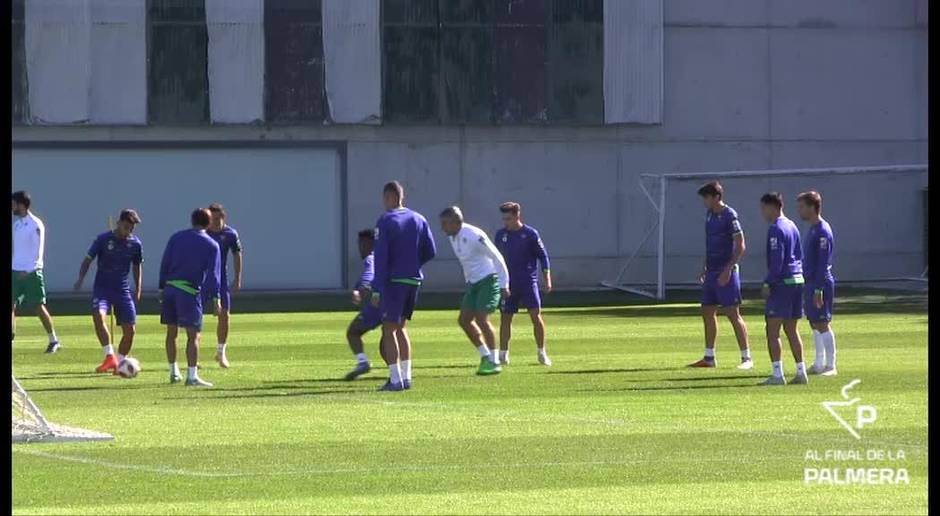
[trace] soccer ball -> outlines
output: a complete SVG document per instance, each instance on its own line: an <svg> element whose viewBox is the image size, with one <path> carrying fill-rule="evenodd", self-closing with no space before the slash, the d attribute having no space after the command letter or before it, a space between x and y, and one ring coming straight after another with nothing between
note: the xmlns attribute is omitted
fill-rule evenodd
<svg viewBox="0 0 940 516"><path fill-rule="evenodd" d="M131 357L127 357L120 362L117 369L119 375L125 378L133 378L137 376L141 370L141 366L138 360Z"/></svg>

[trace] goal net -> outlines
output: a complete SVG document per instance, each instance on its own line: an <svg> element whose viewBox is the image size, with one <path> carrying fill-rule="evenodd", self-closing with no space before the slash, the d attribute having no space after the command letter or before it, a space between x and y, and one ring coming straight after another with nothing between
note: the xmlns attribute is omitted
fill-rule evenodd
<svg viewBox="0 0 940 516"><path fill-rule="evenodd" d="M106 440L110 440L114 437L109 434L49 423L14 376L12 378L12 443Z"/></svg>
<svg viewBox="0 0 940 516"><path fill-rule="evenodd" d="M816 190L823 196L823 217L832 225L835 236L834 274L839 285L926 290L927 272L927 207L926 203L927 165L895 165L889 166L759 170L703 173L648 173L639 175L639 190L652 208L638 233L640 239L614 279L600 282L603 286L662 300L666 298L666 290L696 288L705 250L704 224L705 209L696 191L706 181L717 180L723 185L725 202L736 210L745 233L746 253L740 266L741 282L747 286L760 284L765 270L765 248L767 225L760 216L759 197L769 191L778 191L785 197L784 213L796 223L804 236L809 227L796 212L796 196L803 191Z"/></svg>

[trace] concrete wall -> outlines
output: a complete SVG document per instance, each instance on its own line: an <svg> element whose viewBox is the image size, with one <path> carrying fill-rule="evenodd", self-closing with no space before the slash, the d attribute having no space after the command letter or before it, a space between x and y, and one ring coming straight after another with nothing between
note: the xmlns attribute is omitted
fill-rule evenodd
<svg viewBox="0 0 940 516"><path fill-rule="evenodd" d="M436 214L449 203L460 204L471 222L493 231L498 225L497 203L511 199L523 203L526 220L541 230L552 258L559 287L591 286L613 277L655 218L637 184L643 172L696 172L779 168L924 163L927 157L927 0L665 0L665 61L664 124L656 126L566 127L353 127L73 128L17 127L14 140L282 140L339 141L347 143L348 280L352 282L358 269L353 230L371 226L380 212L380 187L389 179L403 180L408 190L408 205L426 214L436 228ZM926 186L926 177L871 177L729 182L728 202L738 208L751 244L744 268L745 278L759 279L763 268L764 224L758 220L757 197L767 188L779 188L790 200L802 189L820 188L837 234L837 275L848 280L869 277L874 270L889 275L917 273L922 267L922 210L918 189ZM701 255L703 215L689 185L675 189L667 229L670 255L666 277L674 281L693 280ZM428 288L455 288L463 280L443 233L436 231L441 256L428 267ZM651 244L641 256L629 279L654 279ZM892 202L884 205L875 197L879 191L891 191ZM881 228L873 236L865 227Z"/></svg>

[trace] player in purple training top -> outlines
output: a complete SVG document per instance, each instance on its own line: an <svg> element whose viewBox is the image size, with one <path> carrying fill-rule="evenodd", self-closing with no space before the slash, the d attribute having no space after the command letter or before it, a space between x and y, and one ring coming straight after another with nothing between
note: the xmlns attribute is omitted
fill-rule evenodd
<svg viewBox="0 0 940 516"><path fill-rule="evenodd" d="M411 343L405 327L415 308L418 290L423 279L422 267L436 255L435 243L429 226L424 216L403 206L404 190L400 183L393 181L383 186L383 203L386 211L376 223L374 260L375 268L372 286L372 303L380 309L383 325L381 346L383 357L389 366L389 379L379 390L398 391L411 388Z"/></svg>
<svg viewBox="0 0 940 516"><path fill-rule="evenodd" d="M221 309L219 298L221 261L219 245L205 233L212 219L208 209L200 208L192 212L191 219L192 227L173 234L168 241L161 262L159 281L161 308L161 323L167 326L166 343L166 352L170 370L170 383L178 383L181 379L176 360L176 341L179 327L184 327L187 335L187 352L188 374L186 382L187 386L212 387L211 383L202 380L197 374L198 348L202 328L203 310L203 293L211 300L211 308L217 315Z"/></svg>
<svg viewBox="0 0 940 516"><path fill-rule="evenodd" d="M692 367L716 367L715 349L718 327L717 314L719 310L728 318L734 330L741 354L739 369L751 369L753 365L749 349L747 327L740 313L741 291L738 265L746 250L743 231L735 211L723 202L723 188L717 180L699 187L698 193L707 209L705 225L706 235L706 256L699 278L703 290L701 302L705 337L705 353L702 359L689 365Z"/></svg>
<svg viewBox="0 0 940 516"><path fill-rule="evenodd" d="M97 336L105 356L103 362L95 369L99 373L112 371L116 375L119 363L130 353L135 335L136 313L136 304L141 300L142 286L142 242L132 233L141 220L139 216L133 209L121 210L115 229L98 235L92 244L80 267L79 276L73 288L77 291L81 289L82 284L92 262L97 260L97 270L94 281L92 305L92 317ZM105 316L112 308L123 333L116 358L111 344L109 330L105 322ZM133 271L135 287L133 294L127 277Z"/></svg>
<svg viewBox="0 0 940 516"><path fill-rule="evenodd" d="M363 261L361 275L352 292L352 301L355 305L360 306L360 311L354 319L349 324L346 335L349 347L357 359L357 366L345 376L346 380L351 381L371 371L371 365L365 352L362 338L364 334L382 325L381 311L370 302L372 285L374 277L374 229L365 229L358 232L358 250Z"/></svg>
<svg viewBox="0 0 940 516"><path fill-rule="evenodd" d="M782 325L796 363L797 372L791 383L796 384L807 384L807 379L803 354L803 347L797 324L802 315L802 297L804 280L802 273L802 250L799 231L796 225L783 214L783 197L775 191L762 195L760 201L762 217L770 224L767 235L766 258L768 271L762 287L762 296L766 299L765 314L768 348L772 364L772 374L762 385L783 385L787 383L783 375L780 329Z"/></svg>
<svg viewBox="0 0 940 516"><path fill-rule="evenodd" d="M226 213L223 207L218 203L214 203L208 207L211 214L211 221L206 233L211 238L219 245L221 254L221 280L219 293L221 309L218 315L217 336L217 350L215 359L222 368L229 368L229 363L226 353L226 346L230 324L231 295L240 291L242 283L243 260L242 247L238 232L232 227L226 224ZM232 255L235 278L230 287L228 282L227 271L227 259L230 251ZM203 295L203 301L204 305L212 300Z"/></svg>
<svg viewBox="0 0 940 516"><path fill-rule="evenodd" d="M820 374L824 376L833 376L837 375L835 337L831 326L835 279L832 273L832 264L834 237L830 224L821 217L822 197L817 191L802 192L798 197L798 210L801 218L812 224L804 242L804 277L806 281L804 289L804 308L807 318L813 329L815 348L815 361L809 370L809 374Z"/></svg>
<svg viewBox="0 0 940 516"><path fill-rule="evenodd" d="M504 227L496 232L494 242L497 248L503 256L509 271L510 283L510 296L504 300L501 308L499 361L503 364L509 364L509 344L511 337L513 315L517 313L520 305L525 306L532 322L539 363L548 366L552 365L545 348L545 327L541 312L541 299L539 291L539 263L545 279L545 288L547 292L552 292L552 281L549 259L544 245L537 230L521 221L521 205L514 202L506 202L499 207Z"/></svg>

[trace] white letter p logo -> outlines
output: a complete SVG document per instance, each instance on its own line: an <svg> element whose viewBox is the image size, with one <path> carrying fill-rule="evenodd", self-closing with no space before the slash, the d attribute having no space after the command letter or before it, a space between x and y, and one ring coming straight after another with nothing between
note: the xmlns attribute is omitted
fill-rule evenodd
<svg viewBox="0 0 940 516"><path fill-rule="evenodd" d="M873 424L877 418L877 411L874 406L860 405L857 409L856 428L860 430L866 425Z"/></svg>

